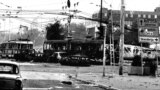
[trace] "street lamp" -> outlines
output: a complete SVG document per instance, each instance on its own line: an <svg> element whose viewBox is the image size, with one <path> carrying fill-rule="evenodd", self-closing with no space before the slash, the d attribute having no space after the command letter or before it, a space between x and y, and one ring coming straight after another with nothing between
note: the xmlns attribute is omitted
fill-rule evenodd
<svg viewBox="0 0 160 90"><path fill-rule="evenodd" d="M72 38L70 34L71 34L70 29L70 24L72 16L69 16L68 19L68 28L67 35L67 39L68 39Z"/></svg>
<svg viewBox="0 0 160 90"><path fill-rule="evenodd" d="M119 70L119 75L123 75L123 63L124 49L124 21L125 17L124 19L124 13L125 9L124 0L121 0L121 12L120 25L121 31L120 40L119 49L120 47L119 54L119 63L120 61Z"/></svg>

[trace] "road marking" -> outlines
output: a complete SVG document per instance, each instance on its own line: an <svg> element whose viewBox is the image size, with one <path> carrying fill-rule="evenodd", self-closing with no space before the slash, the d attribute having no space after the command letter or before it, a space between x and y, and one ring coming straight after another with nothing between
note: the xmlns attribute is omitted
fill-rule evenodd
<svg viewBox="0 0 160 90"><path fill-rule="evenodd" d="M55 86L55 88L64 88L60 86L59 86Z"/></svg>
<svg viewBox="0 0 160 90"><path fill-rule="evenodd" d="M54 88L52 88L23 88L23 90L50 90Z"/></svg>

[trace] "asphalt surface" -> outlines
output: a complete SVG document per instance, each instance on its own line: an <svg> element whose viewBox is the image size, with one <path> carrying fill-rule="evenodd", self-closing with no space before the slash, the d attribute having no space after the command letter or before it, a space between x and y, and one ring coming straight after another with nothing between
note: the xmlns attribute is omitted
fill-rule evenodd
<svg viewBox="0 0 160 90"><path fill-rule="evenodd" d="M97 68L98 73L99 72L98 67L94 66L88 67L77 67L67 66L63 66L59 64L57 64L51 63L53 64L45 63L20 63L20 68L23 79L24 90L106 90L105 88L99 87L90 83L83 82L71 79L66 75L69 74L73 74L84 73L88 71L88 70L93 71L95 70L92 70L92 67Z"/></svg>

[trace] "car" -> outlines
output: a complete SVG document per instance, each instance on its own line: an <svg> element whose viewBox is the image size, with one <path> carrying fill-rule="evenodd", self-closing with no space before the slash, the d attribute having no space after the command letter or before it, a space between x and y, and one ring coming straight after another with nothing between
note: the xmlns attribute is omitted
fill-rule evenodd
<svg viewBox="0 0 160 90"><path fill-rule="evenodd" d="M14 61L4 60L0 60L0 90L23 90L23 86L22 79L20 72L19 64L18 63Z"/></svg>
<svg viewBox="0 0 160 90"><path fill-rule="evenodd" d="M56 52L55 52L50 56L48 61L51 62L58 63L59 61L60 59L61 61L62 57L67 56L67 53L62 51L58 51Z"/></svg>
<svg viewBox="0 0 160 90"><path fill-rule="evenodd" d="M90 66L91 65L90 60L86 55L80 54L76 54L72 55L69 55L65 57L62 57L61 61L60 59L60 64L63 65L77 66Z"/></svg>

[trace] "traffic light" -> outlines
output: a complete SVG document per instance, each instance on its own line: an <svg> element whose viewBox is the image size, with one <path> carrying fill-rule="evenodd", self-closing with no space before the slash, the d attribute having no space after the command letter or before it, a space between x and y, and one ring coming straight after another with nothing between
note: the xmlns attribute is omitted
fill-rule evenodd
<svg viewBox="0 0 160 90"><path fill-rule="evenodd" d="M99 30L98 35L99 33L98 39L103 39L104 35L104 26L99 26L98 29Z"/></svg>
<svg viewBox="0 0 160 90"><path fill-rule="evenodd" d="M111 19L112 11L113 10L108 10L107 13L107 19L110 20Z"/></svg>
<svg viewBox="0 0 160 90"><path fill-rule="evenodd" d="M67 3L67 7L70 8L71 4L70 0L68 0Z"/></svg>
<svg viewBox="0 0 160 90"><path fill-rule="evenodd" d="M112 32L112 15L111 17L112 13L112 10L108 10L107 15L108 24L107 27L108 34L111 34Z"/></svg>

